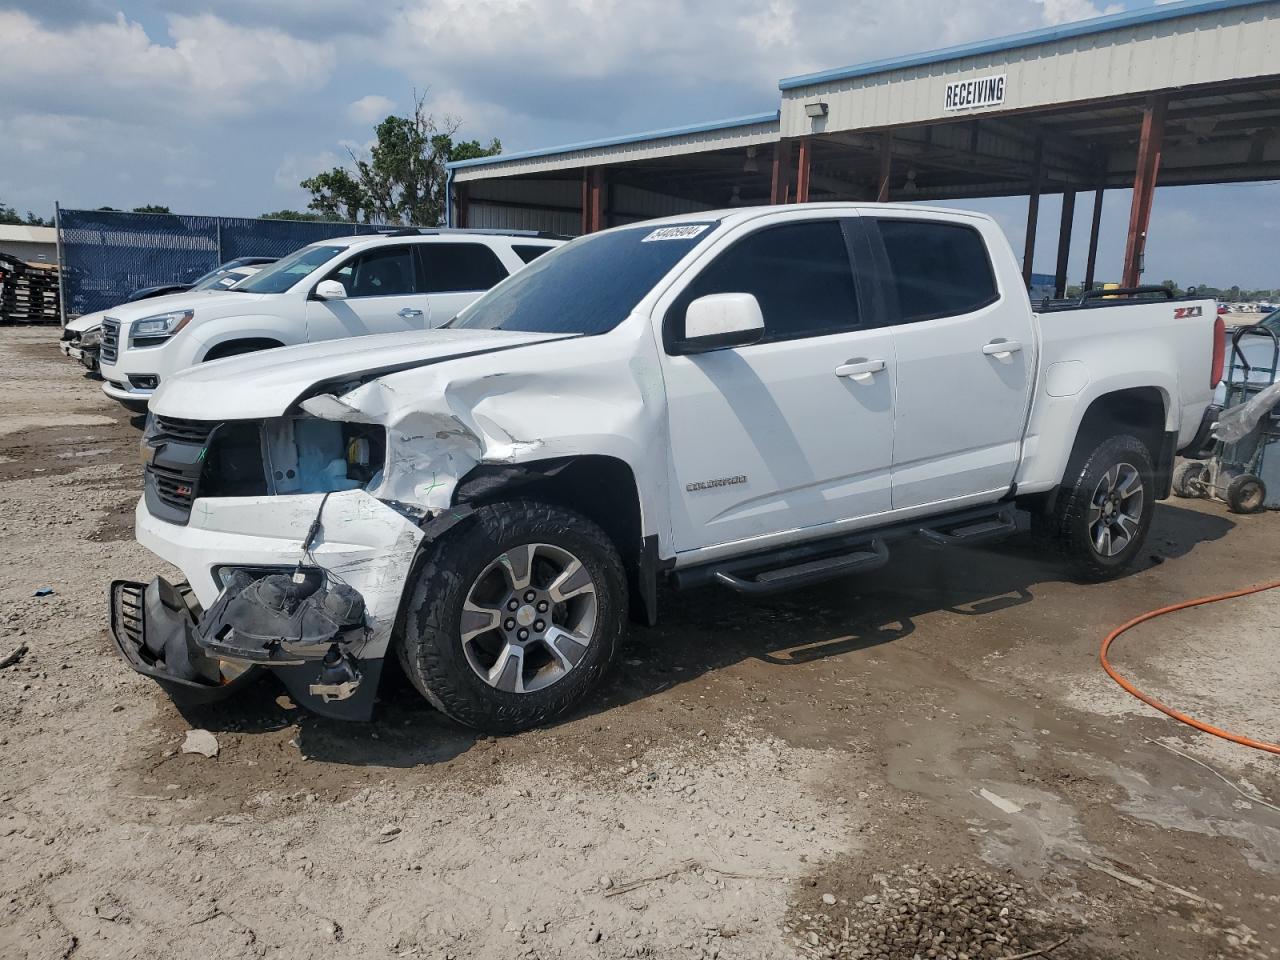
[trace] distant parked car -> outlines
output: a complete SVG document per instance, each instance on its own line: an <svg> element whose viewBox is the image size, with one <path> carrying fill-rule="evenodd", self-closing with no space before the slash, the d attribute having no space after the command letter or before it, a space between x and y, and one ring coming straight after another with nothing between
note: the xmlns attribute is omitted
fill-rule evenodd
<svg viewBox="0 0 1280 960"><path fill-rule="evenodd" d="M1232 347L1228 338L1224 382L1217 386L1213 403L1221 408L1226 400L1226 379L1231 377L1237 384L1246 381L1257 387L1269 385L1275 379L1280 379L1280 374L1273 372L1273 367L1277 362L1277 347L1280 343L1280 310L1274 310L1255 325L1247 327L1248 332L1241 335L1238 342L1239 354ZM1237 395L1235 402L1240 402Z"/></svg>
<svg viewBox="0 0 1280 960"><path fill-rule="evenodd" d="M1222 304L1217 304L1217 315L1221 316L1225 315L1229 313L1229 309L1226 305Z"/></svg>
<svg viewBox="0 0 1280 960"><path fill-rule="evenodd" d="M87 314L67 323L58 348L69 358L79 361L91 372L98 371L101 321L112 308ZM261 270L263 265L274 262L269 258L240 258L260 262L253 264L244 264L239 261L231 261L202 276L191 287L183 286L173 292L177 294L187 294L206 291L217 292L228 290L241 281ZM123 302L131 302L138 298L134 296ZM156 299L156 294L145 299Z"/></svg>
<svg viewBox="0 0 1280 960"><path fill-rule="evenodd" d="M275 262L279 258L263 257L242 257L227 262L189 282L170 283L140 288L136 290L122 302L133 302L196 289L206 289L219 280L224 278L237 268L251 266L258 267ZM225 288L238 281L234 280L221 285Z"/></svg>
<svg viewBox="0 0 1280 960"><path fill-rule="evenodd" d="M227 291L192 301L183 295L112 308L102 324L100 363L104 393L132 410L143 410L155 389L169 376L194 365L231 356L296 344L377 334L427 330L444 324L475 299L543 253L563 243L566 238L526 231L432 229L401 229L378 235L345 236L305 246Z"/></svg>

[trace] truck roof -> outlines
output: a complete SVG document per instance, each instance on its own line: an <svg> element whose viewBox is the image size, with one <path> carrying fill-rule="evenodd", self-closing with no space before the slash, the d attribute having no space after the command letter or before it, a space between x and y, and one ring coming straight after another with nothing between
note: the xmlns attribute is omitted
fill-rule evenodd
<svg viewBox="0 0 1280 960"><path fill-rule="evenodd" d="M966 217L978 220L993 221L990 216L970 210L903 203L880 203L869 201L803 203L804 210L828 210L839 213L869 211L877 214L908 213L918 215L922 213L934 213ZM730 208L692 212L643 222L645 226L714 221L729 224L734 224L778 212L796 211L802 208L796 204L780 204Z"/></svg>
<svg viewBox="0 0 1280 960"><path fill-rule="evenodd" d="M338 236L309 244L309 246L336 246L351 247L378 241L409 238L432 239L461 239L471 237L502 237L517 241L536 241L563 242L573 238L567 236L538 231L515 230L451 228L404 228L390 227L376 233Z"/></svg>

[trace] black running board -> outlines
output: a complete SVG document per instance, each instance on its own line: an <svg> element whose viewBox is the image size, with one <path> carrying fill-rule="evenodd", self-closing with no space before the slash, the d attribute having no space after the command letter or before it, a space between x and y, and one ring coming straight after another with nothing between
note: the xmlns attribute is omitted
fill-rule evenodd
<svg viewBox="0 0 1280 960"><path fill-rule="evenodd" d="M741 555L675 570L670 573L670 582L678 591L716 584L743 594L764 595L814 584L850 574L870 571L884 565L888 559L888 544L896 540L919 538L937 546L968 546L1013 533L1017 528L1015 508L1006 501L919 520L911 521L789 545L776 549Z"/></svg>
<svg viewBox="0 0 1280 960"><path fill-rule="evenodd" d="M737 592L758 595L776 593L822 582L856 572L871 570L885 565L889 558L889 552L883 541L873 539L866 549L763 571L748 579L725 570L717 570L714 574L715 581Z"/></svg>
<svg viewBox="0 0 1280 960"><path fill-rule="evenodd" d="M921 538L936 546L969 545L1006 536L1017 531L1017 525L1013 510L1009 508L989 519L967 522L959 525L941 526L937 525L920 527L917 532Z"/></svg>

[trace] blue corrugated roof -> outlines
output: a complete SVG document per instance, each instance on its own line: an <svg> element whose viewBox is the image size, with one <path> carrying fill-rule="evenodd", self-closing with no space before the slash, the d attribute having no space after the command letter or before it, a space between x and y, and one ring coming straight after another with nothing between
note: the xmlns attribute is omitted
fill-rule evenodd
<svg viewBox="0 0 1280 960"><path fill-rule="evenodd" d="M554 147L452 162L446 165L449 169L470 167L619 145L650 140L655 140L693 134L773 122L779 120L779 110L768 113L753 115L590 141Z"/></svg>
<svg viewBox="0 0 1280 960"><path fill-rule="evenodd" d="M1198 14L1276 2L1276 0L1182 0L1133 11L1129 11L994 39L956 46L783 79L779 83L779 90L786 90L978 55L996 53L1045 43Z"/></svg>

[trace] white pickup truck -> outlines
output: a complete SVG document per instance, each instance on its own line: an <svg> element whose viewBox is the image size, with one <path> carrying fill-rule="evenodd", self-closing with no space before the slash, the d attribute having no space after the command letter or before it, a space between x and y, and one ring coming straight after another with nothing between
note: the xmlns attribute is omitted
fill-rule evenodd
<svg viewBox="0 0 1280 960"><path fill-rule="evenodd" d="M439 331L294 347L189 370L161 383L144 438L145 494L137 509L138 541L183 571L190 585L113 583L112 632L126 661L183 697L222 697L265 670L275 673L302 704L329 716L368 718L385 656L397 655L415 686L449 717L481 729L506 732L545 722L580 701L614 659L628 617L655 623L659 581L681 588L712 586L754 597L880 566L902 537L962 545L1010 532L1020 508L1083 580L1113 578L1138 560L1157 500L1167 497L1175 452L1195 443L1223 361L1212 301L1114 298L1033 312L1014 256L996 223L983 215L892 205L808 204L711 212L608 230L573 241L500 284Z"/></svg>
<svg viewBox="0 0 1280 960"><path fill-rule="evenodd" d="M200 363L283 346L373 334L424 330L444 323L483 292L566 238L526 231L409 229L371 235L341 237L304 247L215 296L211 290L185 300L182 294L118 305L108 310L100 325L98 361L105 394L133 410L143 412L156 386L174 373Z"/></svg>

